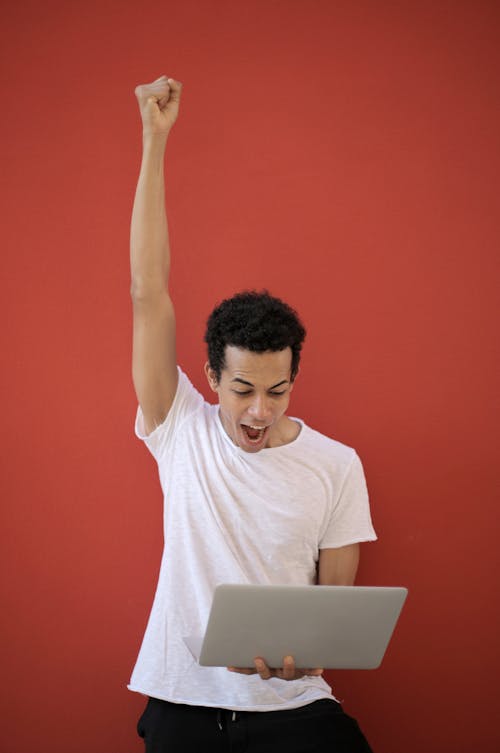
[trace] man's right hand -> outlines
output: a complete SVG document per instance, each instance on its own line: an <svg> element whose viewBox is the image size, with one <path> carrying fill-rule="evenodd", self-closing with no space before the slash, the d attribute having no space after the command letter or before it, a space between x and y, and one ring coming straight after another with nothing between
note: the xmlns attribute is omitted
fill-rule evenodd
<svg viewBox="0 0 500 753"><path fill-rule="evenodd" d="M274 669L270 668L262 657L255 657L254 662L255 668L242 668L228 667L228 671L246 675L252 675L259 674L262 680L267 680L276 677L280 679L289 681L299 679L305 676L312 676L317 677L322 675L324 671L322 668L300 669L295 667L295 661L293 657L289 655L284 657L283 662L283 667Z"/></svg>
<svg viewBox="0 0 500 753"><path fill-rule="evenodd" d="M165 203L164 168L165 148L169 132L177 118L182 85L163 76L152 83L138 86L135 90L143 123L143 154L132 214L130 239L131 291L133 306L133 345L132 374L137 397L143 412L146 433L150 433L163 421L169 410L175 395L178 377L175 340L175 313L168 289L169 285L170 251Z"/></svg>
<svg viewBox="0 0 500 753"><path fill-rule="evenodd" d="M138 102L143 125L143 133L146 134L167 136L177 119L182 88L182 84L164 75L151 83L136 86L135 92Z"/></svg>

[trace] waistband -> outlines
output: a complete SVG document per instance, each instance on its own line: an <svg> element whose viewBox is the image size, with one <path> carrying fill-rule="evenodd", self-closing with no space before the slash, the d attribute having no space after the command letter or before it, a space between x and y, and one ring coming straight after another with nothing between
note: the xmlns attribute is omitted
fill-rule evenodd
<svg viewBox="0 0 500 753"><path fill-rule="evenodd" d="M324 698L313 701L303 706L281 710L265 711L237 711L229 709L212 709L216 714L216 718L219 729L222 731L230 724L259 715L265 715L267 719L279 715L282 720L287 718L294 719L303 714L312 715L323 712L328 707L329 712L333 710L339 713L344 712L341 705L337 700ZM206 710L208 707L198 707Z"/></svg>

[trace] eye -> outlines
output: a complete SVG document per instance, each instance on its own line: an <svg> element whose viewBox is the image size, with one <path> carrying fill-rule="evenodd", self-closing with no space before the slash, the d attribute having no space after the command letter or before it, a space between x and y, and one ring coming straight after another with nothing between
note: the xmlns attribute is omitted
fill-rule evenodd
<svg viewBox="0 0 500 753"><path fill-rule="evenodd" d="M247 396L245 395L251 394L251 390L243 391L235 390L231 390L236 394L242 396Z"/></svg>
<svg viewBox="0 0 500 753"><path fill-rule="evenodd" d="M270 394L274 396L280 396L285 394L286 390L282 390L284 391L270 391L269 395Z"/></svg>

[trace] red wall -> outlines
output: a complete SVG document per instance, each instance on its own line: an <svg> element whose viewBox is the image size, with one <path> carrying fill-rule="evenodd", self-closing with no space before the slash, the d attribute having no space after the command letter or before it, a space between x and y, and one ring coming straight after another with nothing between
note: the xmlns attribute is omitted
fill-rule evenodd
<svg viewBox="0 0 500 753"><path fill-rule="evenodd" d="M496 752L500 745L496 715L498 606L493 601L498 566L495 494L494 292L499 226L499 5L493 2L341 2L314 0L140 2L52 2L13 2L4 11L0 44L3 54L1 137L3 350L2 534L3 579L2 752L140 753L134 727L144 699L125 690L151 605L161 553L161 500L154 462L132 433L135 403L130 373L129 222L140 157L141 133L133 87L165 73L184 81L182 112L168 147L168 204L174 260L173 288L179 323L180 361L203 389L203 322L214 303L239 288L265 286L298 307L310 332L291 411L319 429L357 448L365 464L379 542L364 545L359 583L408 585L409 599L382 668L373 672L338 672L331 678L348 711L357 716L377 753Z"/></svg>

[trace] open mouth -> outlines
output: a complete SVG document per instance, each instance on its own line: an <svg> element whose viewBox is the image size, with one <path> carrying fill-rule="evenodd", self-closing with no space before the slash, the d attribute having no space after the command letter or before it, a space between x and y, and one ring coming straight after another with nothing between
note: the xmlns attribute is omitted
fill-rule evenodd
<svg viewBox="0 0 500 753"><path fill-rule="evenodd" d="M265 434L268 427L266 426L262 427L242 424L241 425L244 435L251 444L259 444L263 439Z"/></svg>

